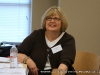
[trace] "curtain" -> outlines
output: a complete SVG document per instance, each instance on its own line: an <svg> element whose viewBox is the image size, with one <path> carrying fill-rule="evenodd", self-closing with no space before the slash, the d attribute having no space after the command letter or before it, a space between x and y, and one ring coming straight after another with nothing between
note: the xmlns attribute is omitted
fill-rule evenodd
<svg viewBox="0 0 100 75"><path fill-rule="evenodd" d="M22 42L24 39L26 37L30 34L31 30L31 0L0 0L0 42L4 41L11 42Z"/></svg>

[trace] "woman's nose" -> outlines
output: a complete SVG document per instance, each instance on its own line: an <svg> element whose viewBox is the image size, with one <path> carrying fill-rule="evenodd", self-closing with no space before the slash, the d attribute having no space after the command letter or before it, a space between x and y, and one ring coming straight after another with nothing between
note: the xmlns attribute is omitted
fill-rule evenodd
<svg viewBox="0 0 100 75"><path fill-rule="evenodd" d="M54 20L52 17L51 22L55 22L55 18Z"/></svg>

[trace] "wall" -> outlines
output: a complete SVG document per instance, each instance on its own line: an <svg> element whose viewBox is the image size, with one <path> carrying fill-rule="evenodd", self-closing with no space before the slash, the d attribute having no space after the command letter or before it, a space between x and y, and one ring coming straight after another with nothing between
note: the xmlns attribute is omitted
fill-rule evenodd
<svg viewBox="0 0 100 75"><path fill-rule="evenodd" d="M57 5L56 6L58 5L58 0L32 0L32 31L36 29L42 28L41 27L40 22L41 24L41 18L44 13L49 7Z"/></svg>
<svg viewBox="0 0 100 75"><path fill-rule="evenodd" d="M67 32L71 34L75 37L76 43L76 47L77 51L84 51L93 52L100 55L100 50L99 52L100 48L100 0L59 0L59 6L63 9L66 14L69 24L69 26Z"/></svg>

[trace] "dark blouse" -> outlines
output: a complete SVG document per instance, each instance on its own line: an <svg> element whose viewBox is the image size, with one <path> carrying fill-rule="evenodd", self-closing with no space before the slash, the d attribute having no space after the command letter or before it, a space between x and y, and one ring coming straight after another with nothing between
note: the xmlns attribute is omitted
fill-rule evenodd
<svg viewBox="0 0 100 75"><path fill-rule="evenodd" d="M54 54L52 53L51 48L48 47L46 43L45 36L45 30L41 29L37 30L36 30L32 32L29 36L25 38L18 48L18 52L20 53L27 54L25 55L30 56L30 58L34 61L37 66L39 70L43 70L47 61L47 56L49 53L49 58L52 69L54 68L58 68L59 64L62 63L63 63L68 66L68 70L71 71L73 71L74 70L72 66L72 65L74 62L75 57L76 53L75 43L75 39L72 37L74 36L72 36L66 32L65 33L61 39L52 47L54 47L58 45L61 45L62 49L62 51L60 51Z"/></svg>

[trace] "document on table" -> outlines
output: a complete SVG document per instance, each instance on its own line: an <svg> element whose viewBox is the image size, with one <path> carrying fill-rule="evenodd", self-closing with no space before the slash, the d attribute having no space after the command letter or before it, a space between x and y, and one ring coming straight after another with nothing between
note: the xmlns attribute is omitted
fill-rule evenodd
<svg viewBox="0 0 100 75"><path fill-rule="evenodd" d="M4 68L5 63L0 63L0 69Z"/></svg>
<svg viewBox="0 0 100 75"><path fill-rule="evenodd" d="M0 57L0 75L26 75L27 73L27 68L24 67L23 64L18 62L18 68L10 68L10 58L2 57Z"/></svg>
<svg viewBox="0 0 100 75"><path fill-rule="evenodd" d="M5 68L1 69L0 67L0 75L26 75L27 73L26 69L24 68Z"/></svg>
<svg viewBox="0 0 100 75"><path fill-rule="evenodd" d="M0 69L5 68L10 68L10 63L0 63ZM24 68L23 64L19 63L18 64L18 68Z"/></svg>
<svg viewBox="0 0 100 75"><path fill-rule="evenodd" d="M10 62L10 58L4 57L0 57L0 62Z"/></svg>
<svg viewBox="0 0 100 75"><path fill-rule="evenodd" d="M0 73L0 75L26 75L24 74L12 74L4 73Z"/></svg>
<svg viewBox="0 0 100 75"><path fill-rule="evenodd" d="M4 69L0 69L0 75L2 74L6 75L7 74L11 74L14 75L12 74L16 75L14 74L19 75L21 74L26 75L26 69L22 68L15 68L17 69L13 68L13 69L6 68Z"/></svg>
<svg viewBox="0 0 100 75"><path fill-rule="evenodd" d="M27 73L26 68L25 69L21 63L20 65L19 63L18 68L10 68L10 65L6 63L0 63L0 75L26 75L26 71Z"/></svg>

